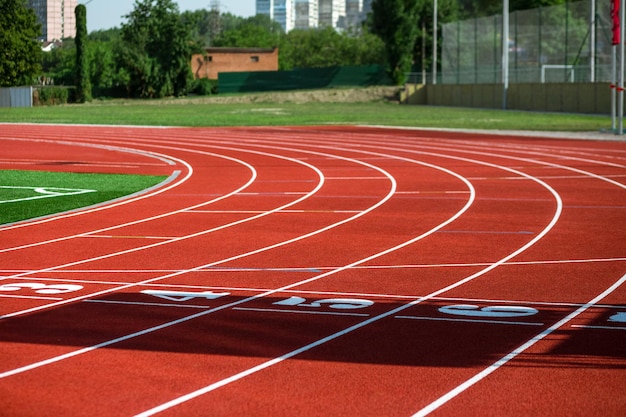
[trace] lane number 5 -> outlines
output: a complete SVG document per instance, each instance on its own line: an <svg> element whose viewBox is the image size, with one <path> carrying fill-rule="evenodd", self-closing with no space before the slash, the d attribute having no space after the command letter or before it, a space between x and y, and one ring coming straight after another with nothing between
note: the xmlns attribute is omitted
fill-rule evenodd
<svg viewBox="0 0 626 417"><path fill-rule="evenodd" d="M538 310L530 307L516 306L489 306L480 308L479 306L473 305L460 304L460 305L445 306L438 309L441 313L462 316L488 318L502 318L521 317L534 315L538 313Z"/></svg>
<svg viewBox="0 0 626 417"><path fill-rule="evenodd" d="M307 303L305 298L293 296L287 299L273 303L274 305L287 306L300 307L319 308L325 305L333 309L343 310L364 308L372 306L374 302L369 300L341 298L331 299L323 299Z"/></svg>

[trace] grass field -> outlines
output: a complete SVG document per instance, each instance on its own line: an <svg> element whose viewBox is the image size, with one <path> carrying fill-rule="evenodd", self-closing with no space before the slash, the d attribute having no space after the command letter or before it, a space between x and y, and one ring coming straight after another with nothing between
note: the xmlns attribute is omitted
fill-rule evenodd
<svg viewBox="0 0 626 417"><path fill-rule="evenodd" d="M206 103L200 100L181 99L162 101L132 101L124 100L96 101L90 104L27 108L0 108L0 122L135 125L168 126L264 126L342 124L385 125L412 127L479 129L501 129L555 131L597 131L610 129L611 121L609 116L493 110L405 105L389 102L343 103L323 103L319 102L299 103Z"/></svg>
<svg viewBox="0 0 626 417"><path fill-rule="evenodd" d="M161 176L73 173L5 170L0 172L0 224L14 223L22 220L41 217L52 214L94 205L132 194L153 186L166 179Z"/></svg>

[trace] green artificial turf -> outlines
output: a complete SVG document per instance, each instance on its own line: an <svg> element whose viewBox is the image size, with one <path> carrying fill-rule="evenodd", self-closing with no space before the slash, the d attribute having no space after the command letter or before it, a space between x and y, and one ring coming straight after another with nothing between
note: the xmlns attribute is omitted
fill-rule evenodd
<svg viewBox="0 0 626 417"><path fill-rule="evenodd" d="M4 170L0 172L0 224L7 224L29 219L36 218L98 204L142 191L164 181L166 177L160 176L112 174L77 173L30 171Z"/></svg>

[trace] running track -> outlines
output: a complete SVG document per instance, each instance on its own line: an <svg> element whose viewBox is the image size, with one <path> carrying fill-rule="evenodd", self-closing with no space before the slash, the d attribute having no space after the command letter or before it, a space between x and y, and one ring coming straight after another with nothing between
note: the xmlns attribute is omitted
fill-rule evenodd
<svg viewBox="0 0 626 417"><path fill-rule="evenodd" d="M119 202L0 227L0 412L1 416L424 416L625 416L626 408L626 143L351 127L205 129L2 125L0 129L0 169L161 174L170 178L158 187Z"/></svg>

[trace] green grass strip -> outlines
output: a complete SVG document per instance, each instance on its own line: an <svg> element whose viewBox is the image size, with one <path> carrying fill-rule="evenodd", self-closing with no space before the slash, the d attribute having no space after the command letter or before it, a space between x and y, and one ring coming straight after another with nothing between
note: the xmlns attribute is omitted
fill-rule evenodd
<svg viewBox="0 0 626 417"><path fill-rule="evenodd" d="M94 205L139 192L156 185L165 180L166 176L83 173L50 172L35 171L6 170L0 172L0 224L8 224L72 210Z"/></svg>
<svg viewBox="0 0 626 417"><path fill-rule="evenodd" d="M0 122L60 123L126 125L207 127L230 126L285 126L339 124L384 125L391 126L472 129L500 129L554 131L600 131L611 127L610 116L557 113L548 113L408 105L385 102L348 103L206 103L199 100L139 101L113 100L109 102L95 102L91 104L27 108L0 108Z"/></svg>

